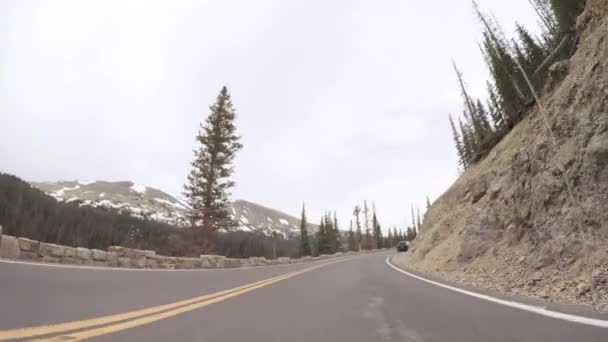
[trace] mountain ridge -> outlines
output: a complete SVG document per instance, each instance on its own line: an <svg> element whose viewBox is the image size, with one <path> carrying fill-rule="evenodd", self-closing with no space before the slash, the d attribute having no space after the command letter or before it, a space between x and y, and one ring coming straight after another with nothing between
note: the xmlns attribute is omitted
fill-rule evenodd
<svg viewBox="0 0 608 342"><path fill-rule="evenodd" d="M186 214L189 207L187 203L179 197L147 185L127 180L123 181L106 181L102 180L90 181L71 180L73 181L54 181L28 182L33 186L41 190L59 201L66 202L77 202L81 205L96 207L106 207L126 212L135 217L152 220L169 224L179 227L187 226ZM276 209L261 205L251 201L238 199L232 202L231 210L232 216L238 223L237 230L253 232L260 232L270 236L275 232L282 234L284 238L299 236L300 219ZM316 226L308 223L309 230L314 231Z"/></svg>

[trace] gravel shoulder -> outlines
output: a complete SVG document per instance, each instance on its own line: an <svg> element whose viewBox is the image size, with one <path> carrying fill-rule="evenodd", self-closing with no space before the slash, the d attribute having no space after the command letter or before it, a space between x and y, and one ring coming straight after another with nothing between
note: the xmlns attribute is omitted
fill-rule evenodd
<svg viewBox="0 0 608 342"><path fill-rule="evenodd" d="M411 254L407 253L399 253L394 255L390 258L390 262L394 265L405 271L426 279L469 291L478 293L501 299L545 308L549 310L564 313L598 319L608 320L608 310L601 310L591 305L562 303L539 298L529 294L508 292L501 290L501 286L497 284L489 283L480 279L472 279L471 275L465 274L455 271L448 272L437 269L433 270L425 269L417 265Z"/></svg>

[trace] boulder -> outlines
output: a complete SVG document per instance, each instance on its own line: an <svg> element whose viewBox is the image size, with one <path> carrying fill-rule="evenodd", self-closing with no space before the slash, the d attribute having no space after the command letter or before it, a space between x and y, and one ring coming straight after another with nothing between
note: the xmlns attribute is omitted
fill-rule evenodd
<svg viewBox="0 0 608 342"><path fill-rule="evenodd" d="M287 257L280 257L277 259L280 264L287 264L291 263L291 258Z"/></svg>
<svg viewBox="0 0 608 342"><path fill-rule="evenodd" d="M18 237L19 245L21 251L31 252L36 254L39 252L40 242L26 238L24 238L20 237L19 239Z"/></svg>
<svg viewBox="0 0 608 342"><path fill-rule="evenodd" d="M124 253L125 247L119 246L112 246L108 247L108 252L112 252L117 254L119 256L124 256Z"/></svg>
<svg viewBox="0 0 608 342"><path fill-rule="evenodd" d="M213 255L200 255L199 260L200 258L201 268L215 268L216 264L216 263L215 259Z"/></svg>
<svg viewBox="0 0 608 342"><path fill-rule="evenodd" d="M61 258L65 256L65 253L66 247L64 246L48 243L40 243L39 252L40 255L44 257L47 256L55 258Z"/></svg>
<svg viewBox="0 0 608 342"><path fill-rule="evenodd" d="M0 242L0 257L4 258L15 259L20 258L20 250L18 240L16 237L8 235L2 235Z"/></svg>
<svg viewBox="0 0 608 342"><path fill-rule="evenodd" d="M225 258L224 261L224 267L227 268L236 268L241 266L241 264L240 259L230 258Z"/></svg>
<svg viewBox="0 0 608 342"><path fill-rule="evenodd" d="M106 261L107 259L107 252L97 249L93 249L91 250L92 258L93 260L100 261Z"/></svg>
<svg viewBox="0 0 608 342"><path fill-rule="evenodd" d="M159 268L159 264L157 260L156 259L152 259L146 258L146 267L149 268Z"/></svg>
<svg viewBox="0 0 608 342"><path fill-rule="evenodd" d="M76 254L77 258L78 258L85 261L87 260L91 260L92 258L92 253L90 249L81 247L77 247L76 250Z"/></svg>
<svg viewBox="0 0 608 342"><path fill-rule="evenodd" d="M36 261L40 260L40 258L37 252L34 252L25 250L21 250L20 253L20 259L30 260L32 261Z"/></svg>
<svg viewBox="0 0 608 342"><path fill-rule="evenodd" d="M77 255L76 248L67 246L64 246L64 253L66 258L75 258Z"/></svg>
<svg viewBox="0 0 608 342"><path fill-rule="evenodd" d="M113 267L117 267L118 265L118 254L115 252L106 252L106 261L107 265Z"/></svg>
<svg viewBox="0 0 608 342"><path fill-rule="evenodd" d="M132 259L132 263L135 267L140 268L145 268L147 264L147 259L145 258L146 257L142 255L138 257L137 257L134 259Z"/></svg>
<svg viewBox="0 0 608 342"><path fill-rule="evenodd" d="M216 269L217 268L224 268L228 266L226 266L226 262L227 258L224 256L214 256L213 260L214 260Z"/></svg>
<svg viewBox="0 0 608 342"><path fill-rule="evenodd" d="M129 268L127 267L132 267L132 262L131 258L125 257L118 257L118 261L117 259L118 265L120 267L124 267Z"/></svg>

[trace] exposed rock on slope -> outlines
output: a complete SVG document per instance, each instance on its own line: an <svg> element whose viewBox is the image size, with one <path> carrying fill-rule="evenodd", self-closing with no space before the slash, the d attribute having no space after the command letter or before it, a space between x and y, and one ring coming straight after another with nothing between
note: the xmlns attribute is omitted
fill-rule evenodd
<svg viewBox="0 0 608 342"><path fill-rule="evenodd" d="M32 185L40 189L60 201L73 202L95 207L106 207L128 212L134 216L158 221L178 226L185 226L187 204L176 197L155 188L127 181L116 182L98 181L91 182L75 181L60 181L58 182L31 182ZM299 219L276 210L264 207L254 203L241 200L233 202L232 212L239 225L239 229L244 231L261 232L269 236L275 230L286 237L299 235ZM309 230L315 230L316 226L310 225Z"/></svg>
<svg viewBox="0 0 608 342"><path fill-rule="evenodd" d="M577 51L571 59L553 67L555 76L548 84L549 90L541 101L557 140L555 145L549 137L541 113L536 109L504 138L485 159L470 168L434 203L425 216L425 221L408 262L409 266L424 272L436 272L445 277L497 289L504 292L530 295L561 302L593 304L597 307L608 307L608 7L605 0L589 0L585 10L576 23L580 39ZM573 187L574 201L570 198L563 176L570 180Z"/></svg>

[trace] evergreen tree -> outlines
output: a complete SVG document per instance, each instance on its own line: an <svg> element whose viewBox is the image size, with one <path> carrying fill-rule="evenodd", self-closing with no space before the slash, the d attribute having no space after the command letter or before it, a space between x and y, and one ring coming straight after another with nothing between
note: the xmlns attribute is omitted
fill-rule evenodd
<svg viewBox="0 0 608 342"><path fill-rule="evenodd" d="M394 244L394 238L391 230L389 227L387 237L387 247L395 245Z"/></svg>
<svg viewBox="0 0 608 342"><path fill-rule="evenodd" d="M454 123L451 115L449 115L449 120L452 131L454 141L457 153L459 159L459 163L465 170L468 166L468 161L465 155L465 152L463 144L459 135L454 125Z"/></svg>
<svg viewBox="0 0 608 342"><path fill-rule="evenodd" d="M200 230L199 238L202 251L207 253L212 249L211 240L213 234L220 228L228 229L234 227L235 223L228 211L230 207L230 190L235 184L230 178L234 170L232 164L237 151L241 149L240 138L236 133L235 119L236 115L227 87L222 87L216 101L210 108L211 113L202 125L196 138L198 146L194 151L194 158L191 171L188 177L185 192L190 208L188 214L190 224L193 229Z"/></svg>
<svg viewBox="0 0 608 342"><path fill-rule="evenodd" d="M334 210L333 216L334 215L333 227L334 229L335 241L334 252L337 252L341 250L341 246L340 239L341 236L338 224L337 214L335 210Z"/></svg>
<svg viewBox="0 0 608 342"><path fill-rule="evenodd" d="M366 200L364 200L364 205L363 210L365 229L365 235L363 239L363 243L365 247L366 250L370 250L372 248L371 229L369 222L369 208L368 208Z"/></svg>
<svg viewBox="0 0 608 342"><path fill-rule="evenodd" d="M411 222L413 227L416 227L416 218L414 209L413 204L412 202L411 204L411 220L412 220Z"/></svg>
<svg viewBox="0 0 608 342"><path fill-rule="evenodd" d="M431 207L431 203L428 196L426 196L426 206L427 210Z"/></svg>
<svg viewBox="0 0 608 342"><path fill-rule="evenodd" d="M300 229L301 247L300 254L303 256L307 256L311 255L311 249L307 228L307 221L305 211L305 206L303 203L301 215Z"/></svg>
<svg viewBox="0 0 608 342"><path fill-rule="evenodd" d="M399 234L396 227L393 227L393 239L392 244L393 246L397 244L400 240L401 241Z"/></svg>
<svg viewBox="0 0 608 342"><path fill-rule="evenodd" d="M348 239L347 237L348 245L348 250L351 251L356 251L358 246L357 245L355 233L353 230L353 223L351 219L349 224Z"/></svg>
<svg viewBox="0 0 608 342"><path fill-rule="evenodd" d="M365 235L363 240L364 244L364 249L366 250L370 250L372 249L372 245L371 243L373 238L371 233L370 230L371 229L366 229Z"/></svg>
<svg viewBox="0 0 608 342"><path fill-rule="evenodd" d="M330 241L328 232L330 231L326 225L326 221L325 217L322 217L317 234L317 241L318 249L317 254L330 254L331 252Z"/></svg>
<svg viewBox="0 0 608 342"><path fill-rule="evenodd" d="M501 102L494 86L488 81L486 83L488 95L488 104L489 114L492 120L493 130L499 132L503 132L505 129L505 122L503 114L503 108Z"/></svg>
<svg viewBox="0 0 608 342"><path fill-rule="evenodd" d="M372 218L373 234L373 240L374 242L373 247L374 249L383 248L382 241L383 243L383 238L380 224L379 224L375 210L374 210Z"/></svg>
<svg viewBox="0 0 608 342"><path fill-rule="evenodd" d="M356 251L358 251L362 249L362 241L363 237L360 219L359 217L361 210L357 204L354 209L353 214L355 216L356 228L356 232L355 236L356 242Z"/></svg>
<svg viewBox="0 0 608 342"><path fill-rule="evenodd" d="M417 217L416 224L415 228L416 232L420 231L422 223L420 212L419 208L417 208Z"/></svg>

